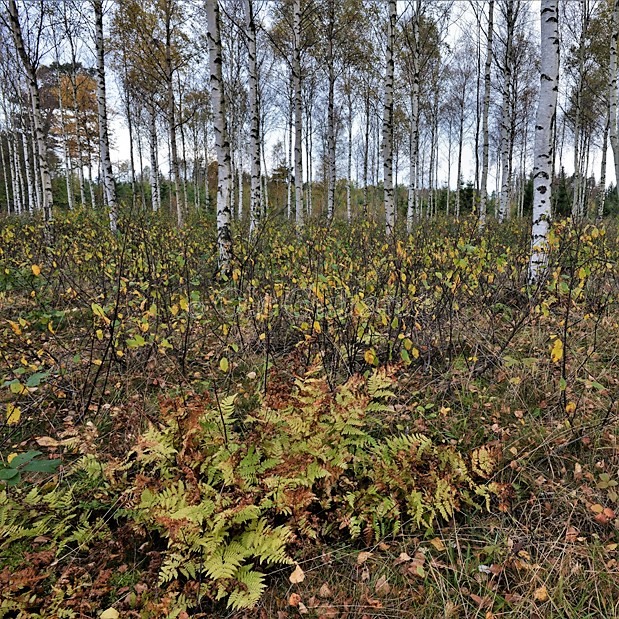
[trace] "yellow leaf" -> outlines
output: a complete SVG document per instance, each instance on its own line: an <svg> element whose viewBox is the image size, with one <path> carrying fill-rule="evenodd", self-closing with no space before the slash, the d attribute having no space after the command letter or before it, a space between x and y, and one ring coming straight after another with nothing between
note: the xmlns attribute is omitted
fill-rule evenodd
<svg viewBox="0 0 619 619"><path fill-rule="evenodd" d="M99 341L103 340L103 333L101 329L97 329L96 332L96 336Z"/></svg>
<svg viewBox="0 0 619 619"><path fill-rule="evenodd" d="M563 349L563 343L561 339L557 338L554 342L551 352L551 357L552 361L556 363L556 362L560 361L563 357L564 350Z"/></svg>
<svg viewBox="0 0 619 619"><path fill-rule="evenodd" d="M320 334L321 332L321 327L319 322L318 321L314 321L313 325L313 329L315 333Z"/></svg>
<svg viewBox="0 0 619 619"><path fill-rule="evenodd" d="M7 458L7 462L10 464L14 458L19 454L15 453L10 453Z"/></svg>
<svg viewBox="0 0 619 619"><path fill-rule="evenodd" d="M226 357L222 357L219 364L220 370L223 372L228 372L229 368L229 363Z"/></svg>
<svg viewBox="0 0 619 619"><path fill-rule="evenodd" d="M289 579L292 584L297 584L302 582L305 578L305 573L297 563L295 570L290 574Z"/></svg>
<svg viewBox="0 0 619 619"><path fill-rule="evenodd" d="M113 608L109 608L103 612L100 616L100 619L118 619L120 615L119 616L119 612L115 609Z"/></svg>
<svg viewBox="0 0 619 619"><path fill-rule="evenodd" d="M364 354L364 360L370 365L376 365L378 364L378 360L375 352L374 349L368 349Z"/></svg>
<svg viewBox="0 0 619 619"><path fill-rule="evenodd" d="M416 359L418 359L420 354L418 349L417 348L413 348L411 352L412 352L413 357Z"/></svg>
<svg viewBox="0 0 619 619"><path fill-rule="evenodd" d="M543 602L548 601L549 597L547 589L545 585L542 585L542 586L536 589L534 593L534 597L535 601Z"/></svg>
<svg viewBox="0 0 619 619"><path fill-rule="evenodd" d="M576 405L574 402L570 401L571 402L568 402L565 408L567 414L572 414L574 413L576 409Z"/></svg>
<svg viewBox="0 0 619 619"><path fill-rule="evenodd" d="M19 407L14 405L15 404L8 402L6 410L6 425L14 425L18 424L21 417L21 411Z"/></svg>
<svg viewBox="0 0 619 619"><path fill-rule="evenodd" d="M41 272L41 269L39 265L35 264L34 263L31 267L32 272L34 276L39 276Z"/></svg>
<svg viewBox="0 0 619 619"><path fill-rule="evenodd" d="M181 297L179 301L179 305L181 310L186 311L189 309L189 305L188 300L185 296Z"/></svg>
<svg viewBox="0 0 619 619"><path fill-rule="evenodd" d="M21 335L22 333L19 323L9 320L9 324L11 328L16 335Z"/></svg>
<svg viewBox="0 0 619 619"><path fill-rule="evenodd" d="M431 540L430 539L430 543L436 550L441 551L447 550L445 545L441 539L437 537Z"/></svg>

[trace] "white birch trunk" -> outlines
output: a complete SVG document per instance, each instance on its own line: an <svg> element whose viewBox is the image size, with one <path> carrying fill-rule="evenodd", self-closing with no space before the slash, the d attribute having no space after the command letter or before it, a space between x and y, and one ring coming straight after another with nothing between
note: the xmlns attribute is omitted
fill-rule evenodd
<svg viewBox="0 0 619 619"><path fill-rule="evenodd" d="M304 221L303 204L303 173L302 150L302 88L301 65L301 0L294 0L293 7L293 28L294 42L292 72L294 96L295 123L295 136L294 153L295 163L294 167L295 187L295 196L296 224L301 227Z"/></svg>
<svg viewBox="0 0 619 619"><path fill-rule="evenodd" d="M19 16L15 0L7 0L8 6L8 14L12 35L16 50L22 62L27 80L32 109L34 128L34 132L36 136L37 154L37 159L42 185L44 215L47 222L52 219L53 198L50 173L47 161L47 153L40 102L40 96L36 70L32 60L29 56L24 43Z"/></svg>
<svg viewBox="0 0 619 619"><path fill-rule="evenodd" d="M261 172L260 149L261 145L259 104L258 79L258 69L256 45L256 30L253 0L244 0L248 51L249 102L250 122L250 162L251 168L250 173L251 177L250 192L250 235L254 233L259 223L261 210Z"/></svg>
<svg viewBox="0 0 619 619"><path fill-rule="evenodd" d="M105 197L109 210L110 228L112 232L117 232L117 208L115 182L111 163L108 128L106 94L104 52L103 25L103 0L92 0L93 4L95 20L95 35L97 66L97 101L99 132L99 147Z"/></svg>
<svg viewBox="0 0 619 619"><path fill-rule="evenodd" d="M613 21L610 52L609 75L610 126L609 131L609 137L613 154L616 182L616 190L618 196L619 194L619 146L618 123L618 76L619 66L617 58L618 50L619 28L619 0L614 0L613 15Z"/></svg>
<svg viewBox="0 0 619 619"><path fill-rule="evenodd" d="M226 117L222 73L222 59L219 17L219 7L218 0L206 0L206 12L208 24L208 32L211 98L214 120L213 120L218 167L217 216L217 239L220 270L225 277L229 276L231 272L232 248L232 239L230 225L231 215L229 199L231 175L230 156L230 151L226 127Z"/></svg>
<svg viewBox="0 0 619 619"><path fill-rule="evenodd" d="M350 223L352 219L351 191L352 187L352 135L353 113L352 94L349 88L348 95L348 144L347 167L347 186L346 199L347 221Z"/></svg>
<svg viewBox="0 0 619 619"><path fill-rule="evenodd" d="M28 145L28 141L25 130L22 130L22 147L24 155L28 203L28 209L30 214L34 213L35 207L35 195L36 191L34 185L31 170L31 166L30 155Z"/></svg>
<svg viewBox="0 0 619 619"><path fill-rule="evenodd" d="M412 24L413 28L413 40L412 61L413 81L410 95L411 111L410 148L409 175L409 183L407 205L407 229L410 233L414 217L419 215L419 200L417 183L419 162L419 126L420 122L419 107L420 76L419 59L419 23L421 6L417 1L417 7L413 16Z"/></svg>
<svg viewBox="0 0 619 619"><path fill-rule="evenodd" d="M150 164L150 175L151 195L152 211L157 212L161 207L161 200L159 184L159 180L158 159L157 155L158 145L156 125L156 115L153 107L149 112L149 123L150 137L149 142Z"/></svg>
<svg viewBox="0 0 619 619"><path fill-rule="evenodd" d="M396 0L388 0L388 18L384 101L382 147L383 165L384 201L387 234L392 235L395 229L395 211L393 197L393 108L394 54L395 32L397 13L397 5Z"/></svg>
<svg viewBox="0 0 619 619"><path fill-rule="evenodd" d="M484 94L482 116L482 139L483 143L481 173L480 191L479 224L481 229L485 226L487 214L487 191L489 160L489 131L488 122L490 101L491 79L492 54L494 22L493 20L494 12L494 0L490 0L489 5L487 40L484 80Z"/></svg>
<svg viewBox="0 0 619 619"><path fill-rule="evenodd" d="M539 101L535 127L534 162L534 194L532 236L532 248L529 269L529 280L536 283L546 272L548 242L547 238L551 216L552 165L553 153L552 126L556 111L559 73L558 0L541 0L540 18L541 22L541 67Z"/></svg>
<svg viewBox="0 0 619 619"><path fill-rule="evenodd" d="M6 202L7 214L10 213L10 204L9 181L9 177L12 177L10 166L10 161L6 157L4 149L4 141L2 136L0 133L0 160L2 164L3 177Z"/></svg>
<svg viewBox="0 0 619 619"><path fill-rule="evenodd" d="M288 129L288 145L287 168L287 216L290 221L292 215L292 197L293 175L293 99L291 95L289 102Z"/></svg>
<svg viewBox="0 0 619 619"><path fill-rule="evenodd" d="M597 216L600 221L603 218L604 214L606 191L607 163L608 140L610 120L609 110L607 110L607 117L603 134L602 149L601 171L600 178L600 186L601 190Z"/></svg>

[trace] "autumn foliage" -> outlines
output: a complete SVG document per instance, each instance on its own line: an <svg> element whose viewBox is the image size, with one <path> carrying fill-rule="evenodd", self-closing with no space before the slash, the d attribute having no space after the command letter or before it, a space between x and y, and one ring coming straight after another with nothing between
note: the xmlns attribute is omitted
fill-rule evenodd
<svg viewBox="0 0 619 619"><path fill-rule="evenodd" d="M179 231L161 216L130 213L119 220L120 233L113 236L97 213L73 212L48 225L35 219L5 219L0 225L0 355L3 381L0 412L0 617L117 617L204 616L249 608L247 616L372 616L408 612L422 616L554 616L552 608L565 608L564 616L615 616L618 482L616 387L618 253L615 227L559 222L551 229L548 278L534 288L527 283L528 232L517 221L479 233L475 221L432 221L387 240L380 225L362 221L347 229L311 223L300 232L267 222L253 240L238 244L231 279L217 277L215 238L201 216Z"/></svg>

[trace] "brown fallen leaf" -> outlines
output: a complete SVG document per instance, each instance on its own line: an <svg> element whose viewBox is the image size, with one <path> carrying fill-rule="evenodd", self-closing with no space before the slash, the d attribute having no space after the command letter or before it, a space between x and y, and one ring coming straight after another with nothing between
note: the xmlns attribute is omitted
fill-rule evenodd
<svg viewBox="0 0 619 619"><path fill-rule="evenodd" d="M386 577L383 574L377 581L375 585L375 590L376 594L380 596L384 596L388 595L391 589Z"/></svg>
<svg viewBox="0 0 619 619"><path fill-rule="evenodd" d="M394 565L399 565L406 562L411 561L412 559L406 552L402 552L399 556L394 562Z"/></svg>
<svg viewBox="0 0 619 619"><path fill-rule="evenodd" d="M301 597L298 593L294 592L296 593L292 593L288 599L288 605L294 607L298 607L300 602L301 602Z"/></svg>
<svg viewBox="0 0 619 619"><path fill-rule="evenodd" d="M323 583L323 584L320 588L318 594L321 598L331 598L333 595L332 591L327 583Z"/></svg>
<svg viewBox="0 0 619 619"><path fill-rule="evenodd" d="M372 555L372 553L367 551L361 551L357 557L357 565L361 565L367 561Z"/></svg>
<svg viewBox="0 0 619 619"><path fill-rule="evenodd" d="M305 605L301 602L300 601L298 607L300 615L301 614L309 614L309 611Z"/></svg>
<svg viewBox="0 0 619 619"><path fill-rule="evenodd" d="M294 571L293 571L289 577L290 582L293 584L297 584L302 582L305 578L305 574L301 567L297 564Z"/></svg>

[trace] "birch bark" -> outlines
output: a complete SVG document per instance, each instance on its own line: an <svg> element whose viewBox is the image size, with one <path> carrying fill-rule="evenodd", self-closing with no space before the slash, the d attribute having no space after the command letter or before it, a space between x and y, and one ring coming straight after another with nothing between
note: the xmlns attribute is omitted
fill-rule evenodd
<svg viewBox="0 0 619 619"><path fill-rule="evenodd" d="M532 248L529 266L529 280L535 284L544 275L547 263L548 233L551 216L551 193L553 153L552 124L556 113L559 73L558 0L541 0L540 18L541 22L541 63L539 100L535 126L534 163L533 177L534 183L534 194L532 236Z"/></svg>
<svg viewBox="0 0 619 619"><path fill-rule="evenodd" d="M218 0L206 0L206 9L208 29L211 99L213 111L213 121L218 168L217 213L217 237L220 272L227 277L231 274L232 242L230 225L231 215L229 198L231 179L230 150L226 126L226 117L222 73L222 57L219 18L219 5Z"/></svg>

